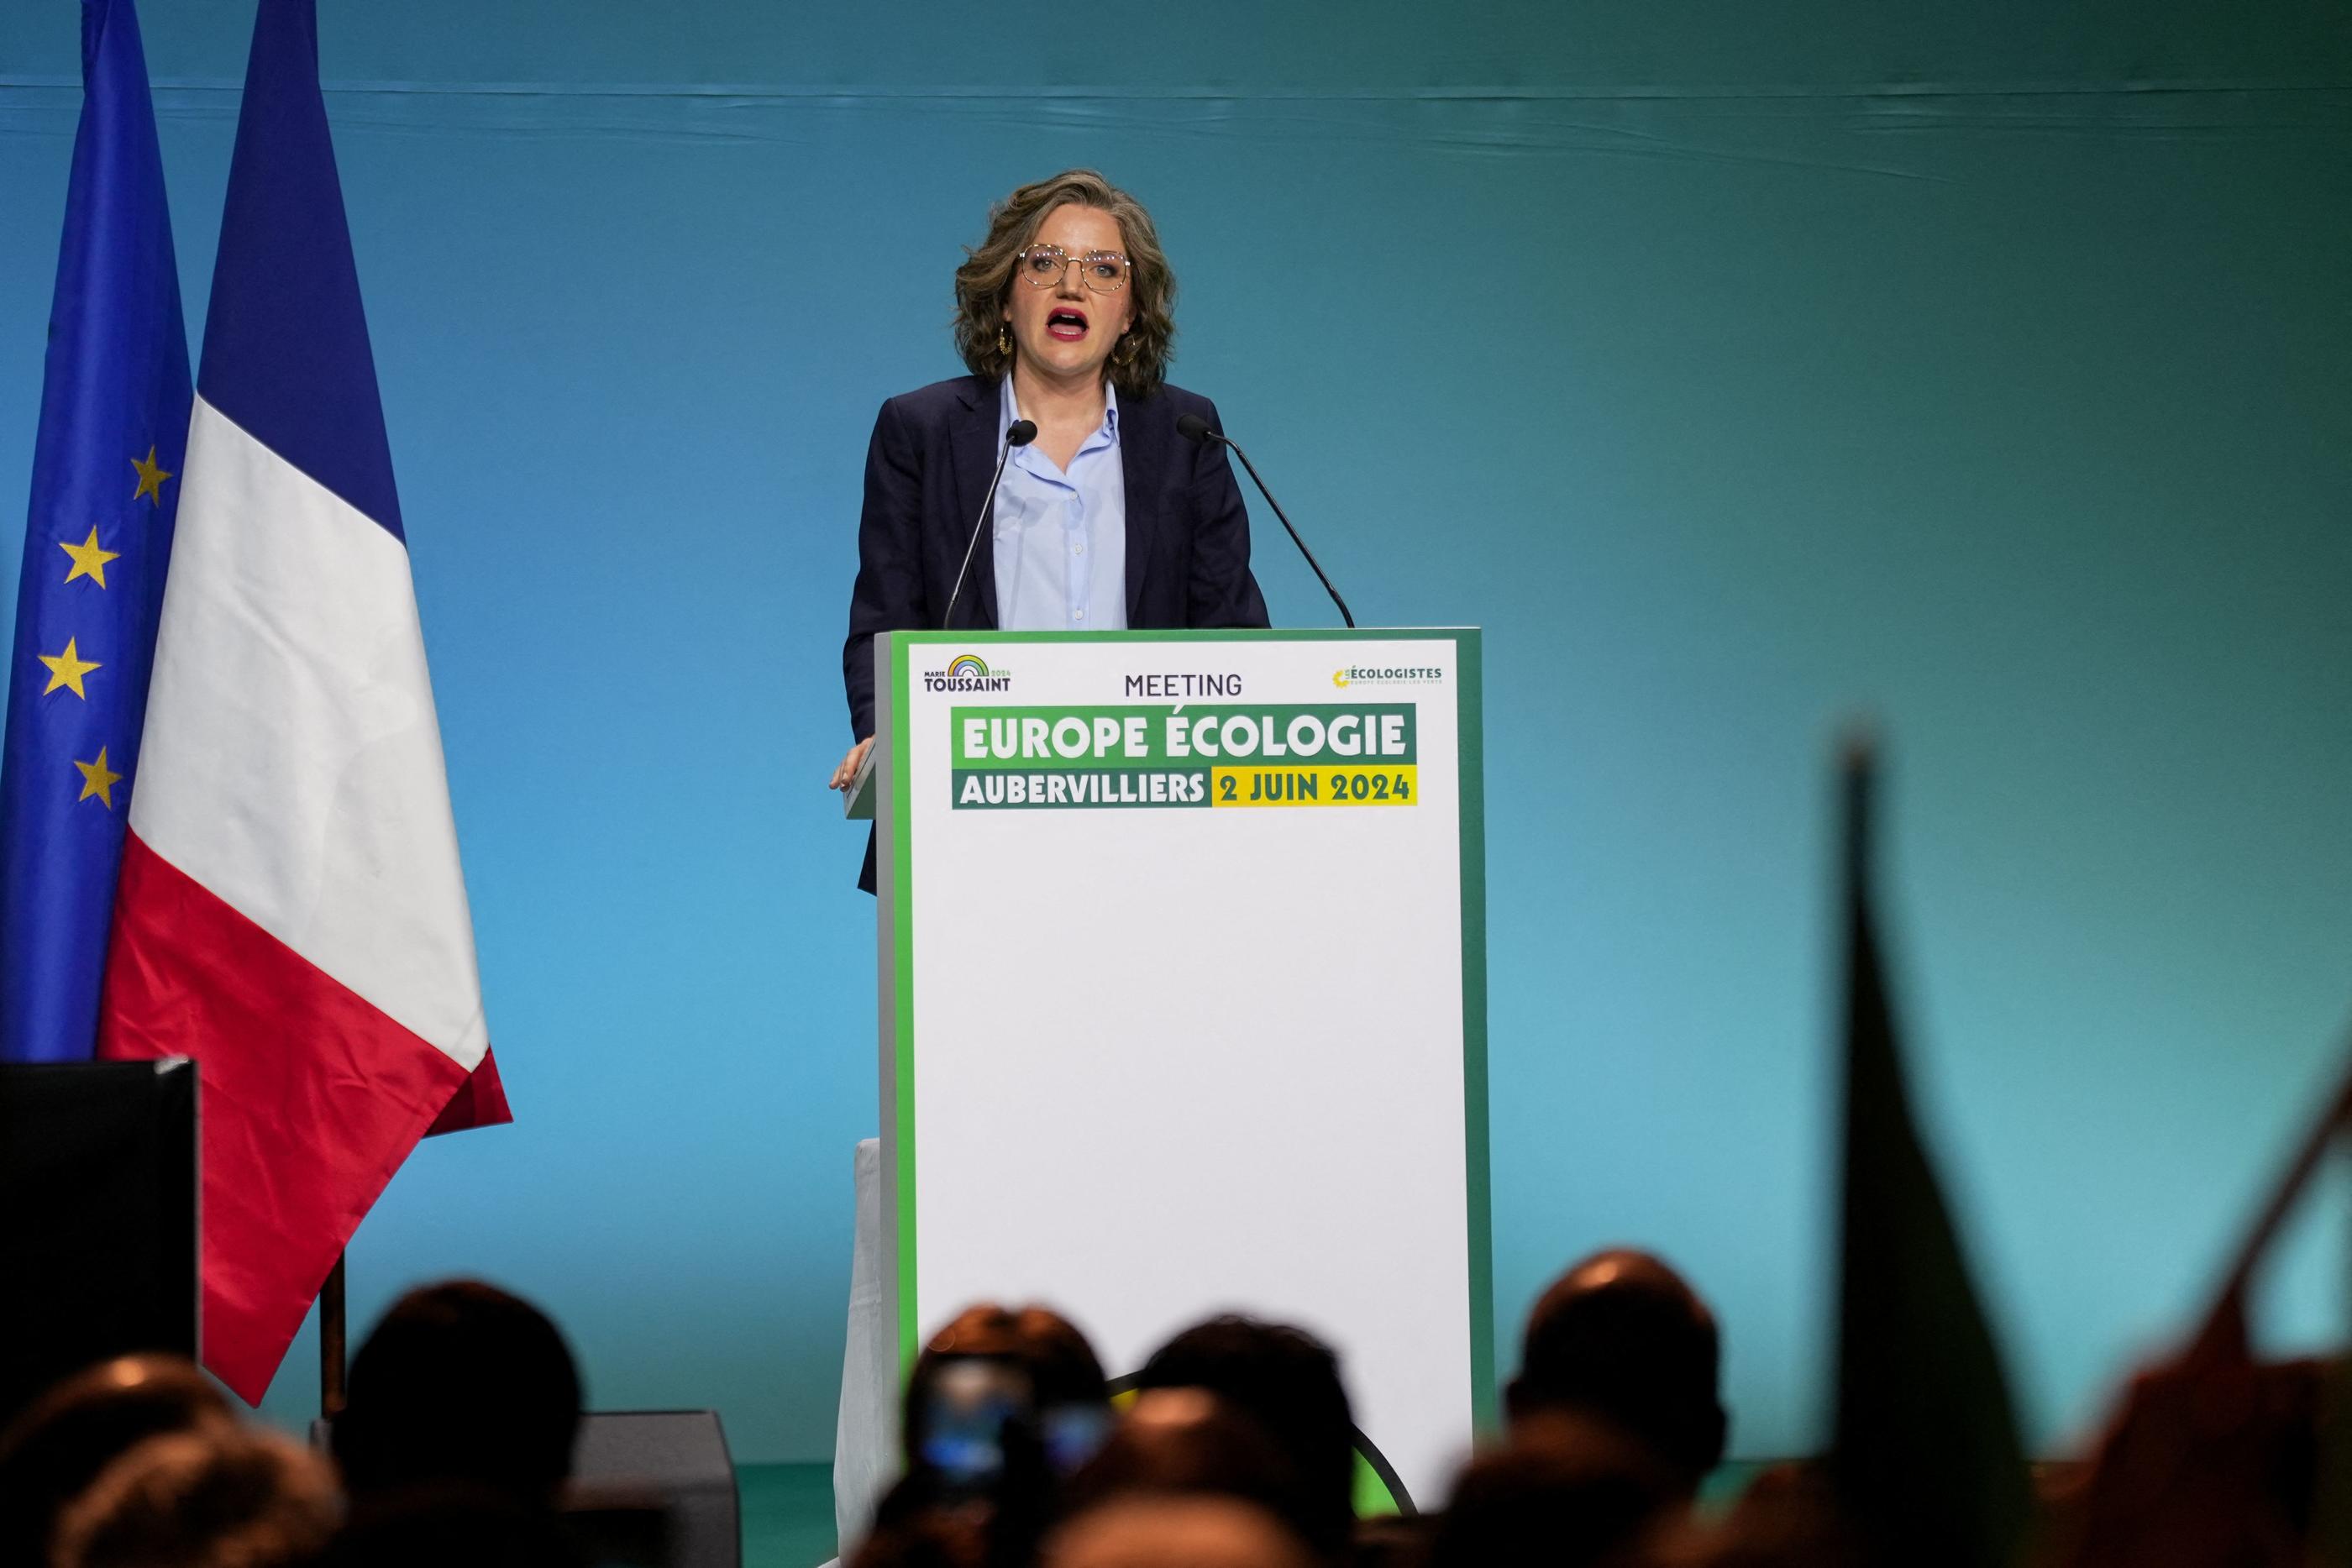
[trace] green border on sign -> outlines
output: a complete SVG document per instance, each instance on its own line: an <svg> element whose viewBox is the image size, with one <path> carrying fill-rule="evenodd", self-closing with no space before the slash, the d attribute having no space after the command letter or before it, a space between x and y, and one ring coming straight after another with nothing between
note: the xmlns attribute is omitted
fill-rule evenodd
<svg viewBox="0 0 2352 1568"><path fill-rule="evenodd" d="M917 1314L915 1227L916 1170L913 1025L909 746L910 722L907 676L914 636L903 633L892 637L892 761L891 779L895 964L894 1133L896 1173L898 1326L902 1375L910 1371L919 1346L919 1325Z"/></svg>
<svg viewBox="0 0 2352 1568"><path fill-rule="evenodd" d="M1481 631L1467 628L1455 636L1459 671L1457 705L1463 1023L1469 1287L1475 1426L1482 1433L1496 1431L1500 1425L1494 1346L1488 1081L1483 748L1483 646Z"/></svg>
<svg viewBox="0 0 2352 1568"><path fill-rule="evenodd" d="M1475 628L1152 630L1120 632L902 632L892 634L892 767L889 783L895 831L893 871L897 1023L895 1048L898 1310L902 1376L910 1370L920 1343L916 1310L916 1270L911 864L908 837L910 798L907 673L916 646L1030 643L1454 641L1457 648L1457 698L1465 1117L1468 1237L1468 1280L1474 1422L1480 1432L1495 1430L1500 1421L1494 1338L1488 1095L1482 633Z"/></svg>

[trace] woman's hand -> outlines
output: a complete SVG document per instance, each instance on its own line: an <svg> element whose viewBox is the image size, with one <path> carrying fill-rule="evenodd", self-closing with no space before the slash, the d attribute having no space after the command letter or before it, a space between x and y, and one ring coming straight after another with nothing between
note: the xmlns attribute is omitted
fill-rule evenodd
<svg viewBox="0 0 2352 1568"><path fill-rule="evenodd" d="M849 751L836 768L828 787L835 790L847 790L853 786L873 744L873 737L869 737L857 742Z"/></svg>

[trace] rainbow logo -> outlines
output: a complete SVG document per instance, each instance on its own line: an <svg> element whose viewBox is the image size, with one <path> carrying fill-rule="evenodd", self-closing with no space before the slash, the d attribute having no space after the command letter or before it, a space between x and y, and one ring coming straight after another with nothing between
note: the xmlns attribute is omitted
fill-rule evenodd
<svg viewBox="0 0 2352 1568"><path fill-rule="evenodd" d="M952 679L968 677L987 678L990 673L984 662L975 655L967 653L957 657L948 666L946 673L948 678Z"/></svg>

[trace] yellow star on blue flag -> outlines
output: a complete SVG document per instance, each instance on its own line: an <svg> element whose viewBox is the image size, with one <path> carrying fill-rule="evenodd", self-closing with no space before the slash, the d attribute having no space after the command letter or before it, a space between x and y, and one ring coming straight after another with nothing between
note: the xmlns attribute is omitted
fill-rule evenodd
<svg viewBox="0 0 2352 1568"><path fill-rule="evenodd" d="M50 670L51 678L42 692L45 695L61 689L68 689L78 697L87 700L89 695L82 684L87 674L102 667L99 663L81 659L78 654L76 639L69 638L63 652L57 655L38 655L39 661Z"/></svg>
<svg viewBox="0 0 2352 1568"><path fill-rule="evenodd" d="M66 552L75 563L63 580L68 583L84 577L90 578L101 590L106 587L104 569L106 563L120 559L120 552L109 551L100 548L98 530L93 525L85 542L79 545L59 540L58 548Z"/></svg>
<svg viewBox="0 0 2352 1568"><path fill-rule="evenodd" d="M145 459L134 458L131 460L140 477L132 499L148 498L156 507L162 505L161 486L174 475L162 468L156 461L156 447L152 443Z"/></svg>
<svg viewBox="0 0 2352 1568"><path fill-rule="evenodd" d="M76 801L86 800L95 796L110 810L112 804L110 790L112 785L121 780L123 775L109 770L107 747L100 746L96 761L88 763L76 759L72 765L82 774L83 785Z"/></svg>

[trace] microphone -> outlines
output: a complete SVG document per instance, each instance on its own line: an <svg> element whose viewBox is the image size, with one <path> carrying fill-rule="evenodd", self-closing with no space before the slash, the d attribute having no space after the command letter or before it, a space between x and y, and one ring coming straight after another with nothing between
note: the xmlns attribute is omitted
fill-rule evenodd
<svg viewBox="0 0 2352 1568"><path fill-rule="evenodd" d="M1353 630L1356 624L1348 607L1239 444L1212 427L1202 416L1189 413L1180 415L1175 423L1180 434L1192 440L1204 444L1213 442L1227 446L1239 458L1252 480L1267 501L1292 540L1338 608L1347 627Z"/></svg>
<svg viewBox="0 0 2352 1568"><path fill-rule="evenodd" d="M975 553L978 538L989 517L993 498L1013 450L1031 443L1038 433L1038 426L1029 419L1013 421L1005 433L1004 446L970 536L961 566L940 623L940 630L948 629Z"/></svg>

